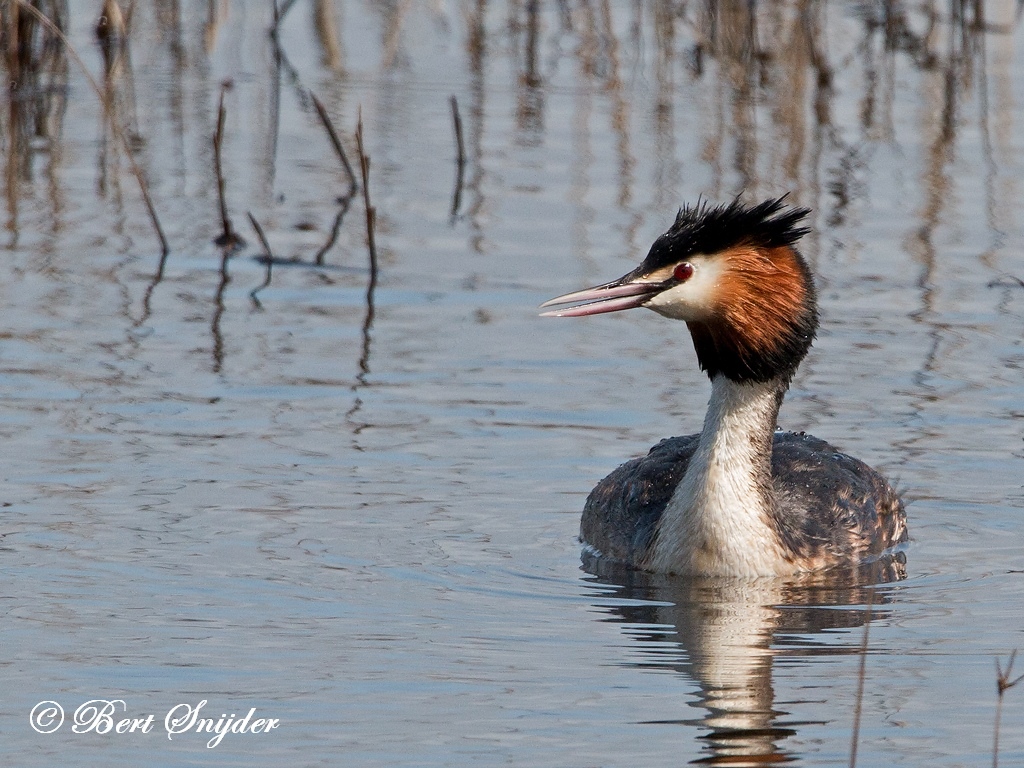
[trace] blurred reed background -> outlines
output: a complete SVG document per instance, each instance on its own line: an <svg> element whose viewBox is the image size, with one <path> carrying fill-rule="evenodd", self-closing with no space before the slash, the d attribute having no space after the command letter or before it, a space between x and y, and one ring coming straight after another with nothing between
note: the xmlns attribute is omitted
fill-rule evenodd
<svg viewBox="0 0 1024 768"><path fill-rule="evenodd" d="M994 231L1009 215L1007 190L996 188L998 157L1010 154L1009 70L1019 9L1013 2L828 3L824 2L579 2L439 3L387 2L357 5L361 18L354 44L344 34L351 4L330 0L272 3L188 2L76 4L74 20L67 2L9 0L2 5L4 64L9 93L2 103L8 232L15 241L22 224L19 211L26 195L44 198L57 218L66 140L86 126L65 124L68 98L93 99L87 88L72 88L78 75L59 33L72 35L100 84L106 118L100 121L96 194L120 199L125 150L111 133L122 131L150 183L162 173L157 153L185 144L195 106L186 103L212 69L240 64L261 82L235 101L230 119L252 122L259 153L244 159L262 170L261 189L236 192L242 205L269 204L277 162L282 89L293 91L302 110L312 115L311 91L321 90L325 103L346 122L345 141L354 152L352 131L357 104L347 92L372 84L376 99L398 98L405 72L422 69L433 87L456 92L467 114L468 200L458 213L471 219L486 204L481 172L487 165L488 88L514 88L516 129L525 143L543 140L547 100L561 88L573 89L574 153L586 163L596 98L609 100L615 159L616 204L638 221L638 185L654 187L646 206L666 210L678 204L685 174L678 147L681 141L698 143L702 192L718 200L742 191L754 198L782 189L821 208L823 223L837 228L866 189L863 177L877 148L892 143L903 124L924 146L927 157L919 220L906 247L925 263L933 256L932 234L949 200L959 134L967 130L983 137L980 176L986 217ZM277 29L290 21L315 49L318 67L312 75L296 69ZM453 48L446 53L456 68L439 77L416 40L425 31ZM141 112L134 63L139 59L160 77L144 79L141 110L159 109L171 121L158 136L146 136L154 116ZM656 161L653 178L637 178L638 129L649 133ZM515 82L493 78L496 57L514 67ZM270 73L251 72L252 57L269 51ZM215 120L215 103L206 100L203 126ZM448 152L452 136L434 136L438 151ZM53 25L47 28L25 5L38 9ZM651 92L634 99L638 77ZM245 174L238 166L225 169L233 180ZM900 101L913 100L915 110L900 110ZM681 123L694 134L680 136ZM437 194L454 192L438 184Z"/></svg>

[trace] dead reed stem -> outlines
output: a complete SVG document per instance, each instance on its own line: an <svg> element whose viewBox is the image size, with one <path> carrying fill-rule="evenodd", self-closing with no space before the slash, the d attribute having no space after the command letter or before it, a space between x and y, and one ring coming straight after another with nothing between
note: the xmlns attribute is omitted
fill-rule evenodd
<svg viewBox="0 0 1024 768"><path fill-rule="evenodd" d="M223 82L221 86L218 105L218 116L213 143L216 179L217 179L218 197L222 226L222 234L214 240L215 244L228 249L233 249L244 245L244 240L234 231L228 214L225 196L225 181L222 165L222 145L226 114L224 103L224 97L227 90L231 87L229 82Z"/></svg>
<svg viewBox="0 0 1024 768"><path fill-rule="evenodd" d="M864 630L860 652L860 658L858 674L858 681L853 720L850 753L849 768L855 768L857 759L860 726L866 673L866 664L869 641L869 632L872 614L874 595L874 587L868 589L868 597L865 607L865 619Z"/></svg>
<svg viewBox="0 0 1024 768"><path fill-rule="evenodd" d="M273 261L274 257L271 248L263 230L257 219L253 215L251 212L247 212L248 217L266 254L268 261Z"/></svg>
<svg viewBox="0 0 1024 768"><path fill-rule="evenodd" d="M369 178L370 158L366 155L364 147L362 122L360 113L357 125L356 138L361 170L363 195L366 218L367 240L370 268L370 277L367 294L372 307L372 295L377 283L378 263L375 241L375 227L376 209L371 205L369 186Z"/></svg>
<svg viewBox="0 0 1024 768"><path fill-rule="evenodd" d="M1005 691L1013 687L1024 680L1024 674L1011 681L1013 667L1017 653L1016 649L1011 652L1005 671L1002 669L999 659L995 659L997 675L997 701L994 728L993 756L992 767L998 768L999 744L1002 708Z"/></svg>
<svg viewBox="0 0 1024 768"><path fill-rule="evenodd" d="M457 174L450 216L454 221L461 204L461 198L464 181L464 173L466 161L462 122L456 96L452 95L450 99L457 153Z"/></svg>
<svg viewBox="0 0 1024 768"><path fill-rule="evenodd" d="M324 106L317 96L311 93L311 97L318 114L328 134L330 140L350 180L350 188L346 197L352 197L358 190L357 180L337 133ZM364 188L365 186L365 173L364 175Z"/></svg>
<svg viewBox="0 0 1024 768"><path fill-rule="evenodd" d="M25 0L13 0L16 6L31 13L37 20L61 41L83 72L91 87L100 99L106 120L126 153L132 172L138 182L142 196L153 226L161 246L161 256L165 257L170 251L169 245L163 231L144 176L135 159L131 145L113 113L109 100L104 94L70 41L58 27L38 9Z"/></svg>
<svg viewBox="0 0 1024 768"><path fill-rule="evenodd" d="M342 222L359 187L357 180L347 155L325 107L315 94L310 93L315 108L333 146L349 178L349 188L346 194L337 199L341 206L335 218L332 228L326 241L316 254L314 264L323 265L325 256L336 241Z"/></svg>

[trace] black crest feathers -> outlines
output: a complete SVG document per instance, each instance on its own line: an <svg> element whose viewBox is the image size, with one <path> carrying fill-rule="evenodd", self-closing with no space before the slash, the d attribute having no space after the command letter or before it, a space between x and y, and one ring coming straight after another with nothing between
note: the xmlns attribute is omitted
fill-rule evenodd
<svg viewBox="0 0 1024 768"><path fill-rule="evenodd" d="M768 200L754 206L747 206L737 198L727 204L711 206L705 201L682 207L670 229L655 241L642 269L653 270L691 254L714 254L733 247L748 245L764 248L771 248L792 245L809 232L808 228L797 225L810 213L810 209L799 207L787 208L785 202L787 195L774 199Z"/></svg>

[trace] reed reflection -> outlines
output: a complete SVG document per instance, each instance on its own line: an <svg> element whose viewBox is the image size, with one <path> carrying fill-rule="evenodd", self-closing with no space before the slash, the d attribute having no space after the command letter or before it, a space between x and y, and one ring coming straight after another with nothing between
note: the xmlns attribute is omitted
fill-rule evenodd
<svg viewBox="0 0 1024 768"><path fill-rule="evenodd" d="M544 117L544 85L538 60L539 52L541 24L540 17L541 0L527 0L524 21L512 20L512 27L524 38L518 43L522 46L521 57L523 61L520 71L516 111L516 124L522 135L522 143L526 146L539 146L543 135Z"/></svg>
<svg viewBox="0 0 1024 768"><path fill-rule="evenodd" d="M466 38L464 43L470 93L466 138L469 172L465 185L470 201L463 216L468 222L470 251L478 255L485 252L484 217L486 203L483 191L486 179L484 143L487 108L487 91L485 73L489 55L486 24L487 0L475 0L464 8Z"/></svg>
<svg viewBox="0 0 1024 768"><path fill-rule="evenodd" d="M345 55L341 39L338 33L338 26L336 22L337 11L333 0L315 0L313 10L315 35L321 51L321 59L323 66L331 70L343 73Z"/></svg>
<svg viewBox="0 0 1024 768"><path fill-rule="evenodd" d="M822 191L834 197L835 208L845 208L860 190L851 190L851 168L856 168L866 146L893 140L896 105L917 82L900 86L894 75L904 61L921 74L922 95L937 94L938 102L926 103L920 121L923 136L937 135L932 158L956 141L960 105L978 93L982 128L987 121L988 104L984 91L986 38L1013 32L1016 18L987 19L984 5L953 0L945 5L908 6L904 3L850 4L818 2L750 3L743 0L725 0L672 11L666 3L648 3L649 18L634 19L629 34L635 37L637 25L651 28L640 37L652 40L658 123L674 110L680 88L673 83L676 52L688 50L689 71L698 103L687 105L687 111L700 114L701 158L713 175L707 194L718 198L742 190L755 197L783 186L797 194L817 199ZM576 25L583 76L600 79L608 91L614 91L616 34L619 24L603 24L597 43L584 24ZM860 126L835 121L835 103L854 96L859 103ZM924 179L930 207L935 199L947 199L943 185ZM601 11L582 1L578 15L583 21ZM859 29L859 38L847 45L844 36ZM854 68L864 73L862 79L844 76ZM823 191L816 188L822 177L831 179Z"/></svg>
<svg viewBox="0 0 1024 768"><path fill-rule="evenodd" d="M583 563L595 583L616 585L614 594L602 593L602 602L594 606L607 614L607 621L625 624L640 653L641 660L623 663L652 671L670 669L699 685L698 699L687 703L699 711L694 717L684 713L645 723L654 726L694 726L699 728L703 754L693 764L744 766L782 765L801 757L784 742L811 723L794 719L776 703L772 675L776 658L854 655L861 651L860 635L842 644L813 638L829 630L856 630L870 620L885 619L897 593L872 586L904 577L902 555L893 560L874 563L857 569L811 574L793 580L767 579L744 581L726 579L666 577L618 568L588 557ZM623 600L625 604L608 608L608 598ZM835 720L853 719L853 712L837 714ZM850 679L851 691L857 680Z"/></svg>
<svg viewBox="0 0 1024 768"><path fill-rule="evenodd" d="M48 152L50 161L47 166L53 228L59 230L62 190L55 168L60 158L60 140L66 106L69 64L65 47L53 30L47 28L31 13L22 10L16 2L0 5L0 32L4 54L6 97L3 101L5 172L5 195L8 214L6 227L11 234L10 246L16 245L19 235L19 200L23 193L21 183L33 180L34 159ZM56 29L62 32L67 28L69 13L66 0L37 3Z"/></svg>
<svg viewBox="0 0 1024 768"><path fill-rule="evenodd" d="M116 232L123 233L124 206L120 180L120 142L114 132L117 126L134 146L143 144L137 122L134 79L129 48L129 28L130 16L126 16L115 0L107 0L95 30L103 60L102 97L106 113L102 128L97 158L99 191L101 196L111 195L117 207L119 218Z"/></svg>

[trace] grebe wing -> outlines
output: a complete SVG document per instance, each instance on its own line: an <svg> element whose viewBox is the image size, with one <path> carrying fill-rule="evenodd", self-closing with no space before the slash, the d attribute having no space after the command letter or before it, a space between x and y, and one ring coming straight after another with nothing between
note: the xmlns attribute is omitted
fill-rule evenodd
<svg viewBox="0 0 1024 768"><path fill-rule="evenodd" d="M682 478L697 446L699 434L665 439L653 447L646 456L627 461L602 480L589 494L582 516L580 539L603 556L624 563L635 563L642 559L650 546L658 521Z"/></svg>
<svg viewBox="0 0 1024 768"><path fill-rule="evenodd" d="M866 464L840 451L825 441L808 435L777 431L773 441L772 472L777 501L777 525L786 547L800 558L824 557L833 562L837 558L853 561L876 555L908 539L903 501L885 478Z"/></svg>

